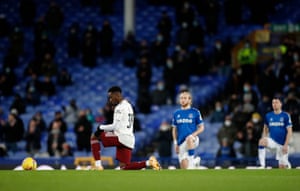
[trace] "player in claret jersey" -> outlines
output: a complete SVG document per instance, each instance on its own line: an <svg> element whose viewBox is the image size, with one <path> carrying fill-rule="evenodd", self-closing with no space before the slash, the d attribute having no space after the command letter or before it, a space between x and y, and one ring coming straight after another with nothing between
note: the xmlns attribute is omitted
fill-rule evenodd
<svg viewBox="0 0 300 191"><path fill-rule="evenodd" d="M292 134L292 124L290 116L287 112L282 111L282 100L278 97L274 97L272 100L272 105L273 111L269 112L265 115L262 137L259 141L258 156L260 164L260 168L265 168L266 164L265 160L266 152L265 148L269 149L276 152L276 160L278 160L278 164L279 168L291 168L291 165L288 159L289 149L289 142L291 138Z"/></svg>
<svg viewBox="0 0 300 191"><path fill-rule="evenodd" d="M134 113L133 109L131 105L127 100L123 98L121 88L118 86L114 86L108 89L108 97L109 101L114 107L113 122L112 124L102 125L99 126L96 131L91 137L91 148L93 156L95 160L95 170L104 170L101 161L101 155L100 151L101 149L99 140L101 141L104 147L116 147L116 158L119 162L120 168L124 170L134 170L146 168L148 166L152 167L155 170L160 170L161 168L160 164L154 156L150 156L149 160L136 162L131 162L132 150L135 144L135 139L133 131Z"/></svg>

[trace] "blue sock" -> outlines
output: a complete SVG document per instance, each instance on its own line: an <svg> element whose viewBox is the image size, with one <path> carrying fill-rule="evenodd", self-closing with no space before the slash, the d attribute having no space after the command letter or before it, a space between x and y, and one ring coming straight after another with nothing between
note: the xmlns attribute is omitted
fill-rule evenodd
<svg viewBox="0 0 300 191"><path fill-rule="evenodd" d="M188 152L189 156L193 156L194 154L194 149L190 149L192 150L188 150Z"/></svg>
<svg viewBox="0 0 300 191"><path fill-rule="evenodd" d="M264 149L266 147L262 146L258 146L258 149Z"/></svg>

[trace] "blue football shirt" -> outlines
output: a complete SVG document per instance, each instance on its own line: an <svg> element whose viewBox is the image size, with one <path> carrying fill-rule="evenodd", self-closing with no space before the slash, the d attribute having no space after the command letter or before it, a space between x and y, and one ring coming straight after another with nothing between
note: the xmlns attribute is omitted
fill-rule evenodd
<svg viewBox="0 0 300 191"><path fill-rule="evenodd" d="M172 122L172 126L176 127L177 129L177 139L178 145L179 145L184 142L185 138L189 135L196 131L198 127L197 126L203 123L203 120L200 111L195 108L188 108L190 109L181 110L183 109L176 110L173 115Z"/></svg>
<svg viewBox="0 0 300 191"><path fill-rule="evenodd" d="M267 113L265 116L265 125L267 125L269 129L269 133L270 137L271 138L278 143L282 145L284 144L286 138L287 132L287 128L291 128L292 126L292 124L291 119L289 114L285 112L282 112L278 114L275 114L273 110L272 112Z"/></svg>

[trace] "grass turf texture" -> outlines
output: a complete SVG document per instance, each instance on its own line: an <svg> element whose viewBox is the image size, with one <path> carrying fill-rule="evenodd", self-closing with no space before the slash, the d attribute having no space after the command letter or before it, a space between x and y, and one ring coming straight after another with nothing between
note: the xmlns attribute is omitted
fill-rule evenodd
<svg viewBox="0 0 300 191"><path fill-rule="evenodd" d="M108 191L113 190L120 191L130 191L135 190L148 191L160 191L207 190L234 191L249 190L258 191L262 190L266 191L298 191L300 187L300 170L295 169L289 170L274 169L270 170L250 170L242 169L230 170L226 169L220 170L208 169L210 170L169 170L155 171L151 170L131 171L110 170L98 171L69 170L37 171L24 171L0 170L0 191L36 191L34 190L42 191L82 191L97 190Z"/></svg>

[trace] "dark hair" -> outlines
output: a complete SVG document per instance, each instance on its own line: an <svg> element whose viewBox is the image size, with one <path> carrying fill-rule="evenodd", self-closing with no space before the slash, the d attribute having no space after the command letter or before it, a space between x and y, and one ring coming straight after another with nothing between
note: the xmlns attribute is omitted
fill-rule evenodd
<svg viewBox="0 0 300 191"><path fill-rule="evenodd" d="M179 91L180 95L182 93L190 93L190 91L186 88L183 89Z"/></svg>
<svg viewBox="0 0 300 191"><path fill-rule="evenodd" d="M274 99L278 99L282 104L283 102L283 97L278 95L275 95L273 98Z"/></svg>
<svg viewBox="0 0 300 191"><path fill-rule="evenodd" d="M118 86L113 86L109 88L108 92L111 93L117 92L122 93L122 89Z"/></svg>

